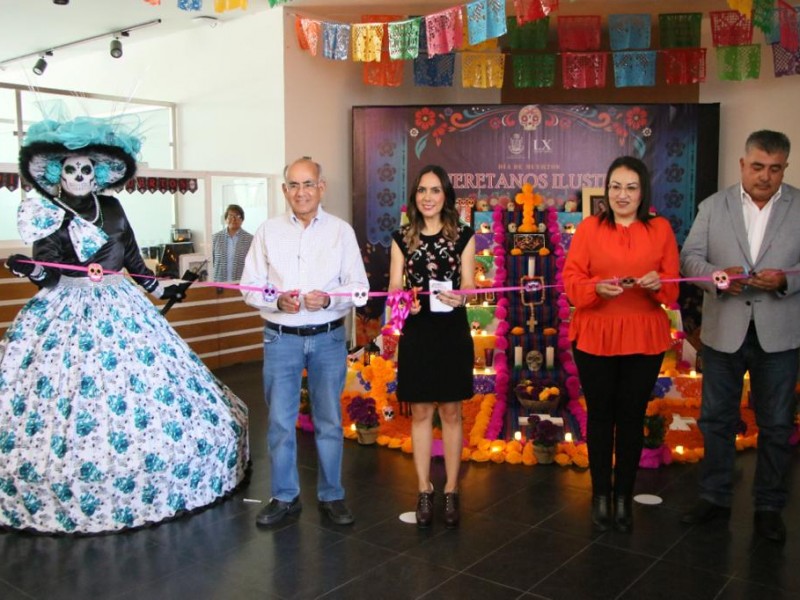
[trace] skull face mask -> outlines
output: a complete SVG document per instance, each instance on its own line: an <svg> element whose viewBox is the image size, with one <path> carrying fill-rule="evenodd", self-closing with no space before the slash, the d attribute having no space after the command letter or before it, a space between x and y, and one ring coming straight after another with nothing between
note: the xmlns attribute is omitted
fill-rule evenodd
<svg viewBox="0 0 800 600"><path fill-rule="evenodd" d="M93 192L97 189L93 164L89 158L85 156L70 156L63 163L60 183L63 190L72 196L79 197L85 196Z"/></svg>

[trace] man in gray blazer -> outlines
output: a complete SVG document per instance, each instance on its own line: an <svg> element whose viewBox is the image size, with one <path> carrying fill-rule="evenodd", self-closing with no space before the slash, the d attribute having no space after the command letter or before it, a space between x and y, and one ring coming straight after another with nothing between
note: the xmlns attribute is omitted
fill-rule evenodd
<svg viewBox="0 0 800 600"><path fill-rule="evenodd" d="M787 533L780 512L787 503L785 476L791 458L789 440L793 430L800 338L800 189L782 183L791 145L784 133L765 130L754 132L747 139L744 157L740 158L741 182L703 200L681 253L681 266L684 276L709 278L696 284L704 290L701 331L703 368L702 404L699 425L704 437L705 455L702 466L699 500L681 521L692 524L729 516L732 500L736 434L740 418L740 402L745 372L750 374L751 401L759 428L757 464L753 488L755 530L761 536L782 544ZM713 273L724 270L729 276L729 286L715 284Z"/></svg>

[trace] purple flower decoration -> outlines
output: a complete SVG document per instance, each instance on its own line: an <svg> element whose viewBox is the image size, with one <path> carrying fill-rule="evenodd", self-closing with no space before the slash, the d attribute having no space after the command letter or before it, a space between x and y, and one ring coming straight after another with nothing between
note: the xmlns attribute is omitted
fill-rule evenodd
<svg viewBox="0 0 800 600"><path fill-rule="evenodd" d="M355 423L357 428L370 428L379 426L379 418L377 413L375 400L371 397L355 396L346 409L351 420Z"/></svg>

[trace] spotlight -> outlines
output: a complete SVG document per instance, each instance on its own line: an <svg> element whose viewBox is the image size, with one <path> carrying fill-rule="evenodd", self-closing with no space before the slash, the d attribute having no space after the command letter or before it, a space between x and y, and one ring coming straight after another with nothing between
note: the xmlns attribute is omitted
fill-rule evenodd
<svg viewBox="0 0 800 600"><path fill-rule="evenodd" d="M110 55L114 58L118 58L122 57L123 53L123 49L122 44L120 40L116 38L111 40L109 49Z"/></svg>
<svg viewBox="0 0 800 600"><path fill-rule="evenodd" d="M38 75L42 75L46 69L48 65L47 61L45 60L44 56L41 56L34 65L33 70L34 74Z"/></svg>
<svg viewBox="0 0 800 600"><path fill-rule="evenodd" d="M69 4L69 0L53 0L53 4L58 5L67 5Z"/></svg>

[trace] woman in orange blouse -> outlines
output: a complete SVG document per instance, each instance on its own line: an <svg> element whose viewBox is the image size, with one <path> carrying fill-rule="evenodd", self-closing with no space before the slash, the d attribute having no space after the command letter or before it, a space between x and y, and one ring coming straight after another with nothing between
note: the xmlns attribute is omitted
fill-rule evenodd
<svg viewBox="0 0 800 600"><path fill-rule="evenodd" d="M678 283L660 280L679 278L679 252L670 224L666 219L650 215L651 185L647 166L637 158L624 156L612 162L606 177L606 194L609 210L583 220L574 235L564 269L564 281L568 297L575 308L570 325L570 337L588 410L587 441L593 490L592 521L603 532L611 527L628 533L632 527L631 499L643 443L644 416L665 352L672 344L669 320L661 305L674 303L678 296Z"/></svg>

